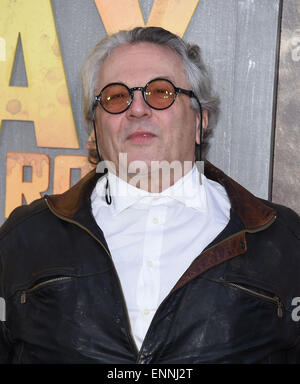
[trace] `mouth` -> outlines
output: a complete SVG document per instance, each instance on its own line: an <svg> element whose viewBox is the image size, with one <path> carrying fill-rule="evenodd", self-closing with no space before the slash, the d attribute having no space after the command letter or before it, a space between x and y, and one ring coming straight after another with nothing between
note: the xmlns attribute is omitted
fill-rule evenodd
<svg viewBox="0 0 300 384"><path fill-rule="evenodd" d="M157 136L151 132L147 131L135 131L127 137L127 141L128 139L131 143L142 144L150 142Z"/></svg>

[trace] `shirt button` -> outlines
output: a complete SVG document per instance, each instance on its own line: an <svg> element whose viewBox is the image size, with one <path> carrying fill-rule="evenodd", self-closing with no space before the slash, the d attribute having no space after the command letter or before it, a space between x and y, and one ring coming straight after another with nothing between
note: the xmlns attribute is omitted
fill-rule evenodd
<svg viewBox="0 0 300 384"><path fill-rule="evenodd" d="M147 315L151 312L147 309L143 309L145 310L143 311L144 315Z"/></svg>
<svg viewBox="0 0 300 384"><path fill-rule="evenodd" d="M159 223L159 219L155 217L152 219L153 224L158 224Z"/></svg>

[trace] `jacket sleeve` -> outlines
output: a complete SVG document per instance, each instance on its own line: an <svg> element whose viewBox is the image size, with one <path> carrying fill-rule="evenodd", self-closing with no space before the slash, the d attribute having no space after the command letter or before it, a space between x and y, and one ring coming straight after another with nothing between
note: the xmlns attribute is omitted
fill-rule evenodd
<svg viewBox="0 0 300 384"><path fill-rule="evenodd" d="M12 343L10 343L9 338L8 331L6 327L5 316L6 318L6 309L5 305L6 305L4 296L3 283L3 268L1 254L0 255L0 364L10 363L13 349L12 348Z"/></svg>
<svg viewBox="0 0 300 384"><path fill-rule="evenodd" d="M12 350L11 346L8 341L7 338L7 331L5 327L5 323L1 321L0 324L0 364L6 364L11 362Z"/></svg>
<svg viewBox="0 0 300 384"><path fill-rule="evenodd" d="M287 363L292 364L300 364L300 334L295 345L295 346L287 352Z"/></svg>

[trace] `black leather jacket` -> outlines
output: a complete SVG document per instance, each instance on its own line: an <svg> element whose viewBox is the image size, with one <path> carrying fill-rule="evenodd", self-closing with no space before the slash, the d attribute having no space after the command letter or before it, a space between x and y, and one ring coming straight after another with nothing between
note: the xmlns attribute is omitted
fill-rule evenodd
<svg viewBox="0 0 300 384"><path fill-rule="evenodd" d="M47 196L31 204L16 209L0 230L0 296L6 300L6 322L0 322L0 362L5 363L176 363L300 363L300 322L293 318L292 298L300 296L300 217L288 208L259 200L219 170L207 163L204 170L208 177L224 185L231 200L231 218L227 226L217 237L193 262L158 308L139 352L131 333L128 315L120 283L105 240L91 213L90 194L99 176L93 171L67 192L61 195Z"/></svg>

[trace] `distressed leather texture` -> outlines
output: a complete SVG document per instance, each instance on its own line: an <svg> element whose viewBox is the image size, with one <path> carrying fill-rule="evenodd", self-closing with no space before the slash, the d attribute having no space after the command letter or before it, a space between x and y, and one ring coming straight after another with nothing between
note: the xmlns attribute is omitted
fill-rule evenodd
<svg viewBox="0 0 300 384"><path fill-rule="evenodd" d="M232 205L230 221L227 226L217 237L193 262L158 308L147 333L141 349L137 350L131 331L122 289L103 233L94 220L91 210L90 195L101 174L90 173L68 191L60 195L45 196L29 205L17 208L0 229L0 295L6 302L6 321L0 322L0 363L54 363L145 364L256 363L300 363L300 321L294 321L292 299L300 296L300 220L298 215L288 208L259 199L211 164L205 162L205 173L207 177L222 184L226 189Z"/></svg>

